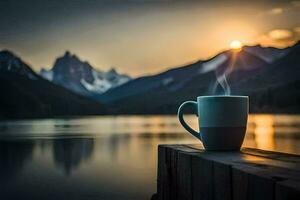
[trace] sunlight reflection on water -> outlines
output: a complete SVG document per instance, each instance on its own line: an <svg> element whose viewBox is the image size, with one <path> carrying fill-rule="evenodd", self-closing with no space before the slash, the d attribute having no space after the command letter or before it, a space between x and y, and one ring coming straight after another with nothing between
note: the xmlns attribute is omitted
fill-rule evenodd
<svg viewBox="0 0 300 200"><path fill-rule="evenodd" d="M101 199L149 199L156 189L157 145L164 143L200 143L180 126L176 116L117 116L115 117L91 117L67 119L54 119L11 121L0 122L0 186L5 192L0 192L0 199L15 197L26 196L32 199L80 199L84 198ZM300 115L250 115L245 139L244 146L270 150L280 151L298 154L300 149ZM189 115L185 118L193 128L198 129L198 122L195 116Z"/></svg>

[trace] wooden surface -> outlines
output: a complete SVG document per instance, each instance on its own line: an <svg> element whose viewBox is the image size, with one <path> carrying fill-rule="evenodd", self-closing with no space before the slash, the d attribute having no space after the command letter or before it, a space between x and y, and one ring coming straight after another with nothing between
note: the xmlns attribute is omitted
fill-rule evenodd
<svg viewBox="0 0 300 200"><path fill-rule="evenodd" d="M158 162L157 193L156 198L160 200L300 200L300 156L248 148L244 148L239 152L205 152L200 146L194 145L160 145L158 148Z"/></svg>

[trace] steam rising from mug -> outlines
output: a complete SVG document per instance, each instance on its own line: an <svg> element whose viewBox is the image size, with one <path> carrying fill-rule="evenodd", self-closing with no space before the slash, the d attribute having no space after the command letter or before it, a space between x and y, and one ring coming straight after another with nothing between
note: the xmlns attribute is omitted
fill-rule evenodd
<svg viewBox="0 0 300 200"><path fill-rule="evenodd" d="M236 54L234 53L230 55L227 54L226 56L226 60L225 58L222 63L219 67L215 69L216 80L213 86L212 91L213 94L217 94L217 90L218 86L220 86L224 92L223 94L227 96L229 96L231 93L231 89L227 80L227 78L234 69L234 65L236 60ZM224 63L228 63L226 67L223 69L221 68L224 68Z"/></svg>
<svg viewBox="0 0 300 200"><path fill-rule="evenodd" d="M224 95L229 96L231 92L231 91L230 87L226 78L226 75L225 74L221 75L218 76L216 73L216 81L213 87L213 94L216 94L217 92L217 88L219 84L222 88L224 92Z"/></svg>

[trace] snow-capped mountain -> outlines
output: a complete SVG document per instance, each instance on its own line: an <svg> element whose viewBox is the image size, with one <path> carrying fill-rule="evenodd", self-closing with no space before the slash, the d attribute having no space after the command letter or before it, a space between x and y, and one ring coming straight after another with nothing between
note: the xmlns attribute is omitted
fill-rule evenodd
<svg viewBox="0 0 300 200"><path fill-rule="evenodd" d="M267 48L260 46L244 46L241 51L228 50L220 53L213 57L207 60L201 60L178 68L174 68L165 72L156 75L138 78L131 81L117 88L111 89L97 98L103 102L109 102L127 101L126 99L136 95L142 96L149 95L148 91L158 91L162 89L167 91L162 92L165 94L168 92L177 92L188 87L191 82L197 82L197 85L191 85L191 91L195 89L195 93L199 93L203 87L203 91L208 91L212 84L215 83L216 79L225 72L236 71L230 76L234 79L243 79L250 76L256 69L263 68L287 54L289 52L289 48L284 49L280 49L268 47Z"/></svg>
<svg viewBox="0 0 300 200"><path fill-rule="evenodd" d="M71 91L46 80L32 70L30 66L12 52L6 50L4 51L0 51L0 90L2 95L0 99L0 119L19 118L30 118L61 116L63 116L93 114L103 114L107 113L107 108L100 103L86 97L76 94Z"/></svg>
<svg viewBox="0 0 300 200"><path fill-rule="evenodd" d="M290 58L292 54L294 55L299 46L299 44L289 48L283 49L267 48L259 46L243 47L240 51L232 50L225 51L207 60L202 60L178 68L174 68L165 72L155 75L137 78L119 87L112 89L97 97L97 99L113 106L117 113L128 114L141 114L176 113L178 106L183 102L187 100L194 99L200 95L213 95L224 94L225 84L229 84L232 94L245 95L250 95L252 99L252 103L256 105L259 100L261 94L268 90L268 87L272 87L279 84L284 85L296 80L300 80L294 67L297 65L297 57ZM288 64L283 64L283 60L288 58L292 61ZM251 95L259 91L264 91L256 96ZM274 70L272 66L281 66ZM271 83L269 85L265 84L266 80ZM264 95L261 102L265 102ZM228 75L224 80L224 74ZM260 85L255 83L262 82ZM278 76L275 77L275 71ZM271 80L278 80L275 82Z"/></svg>
<svg viewBox="0 0 300 200"><path fill-rule="evenodd" d="M15 73L19 75L25 76L28 78L33 79L37 79L37 74L24 62L18 57L11 52L7 50L2 50L4 51L0 51L0 71L3 71Z"/></svg>
<svg viewBox="0 0 300 200"><path fill-rule="evenodd" d="M130 76L119 74L114 68L107 72L95 70L88 62L81 61L76 55L72 55L68 50L64 55L56 60L52 70L48 70L42 69L39 74L46 79L71 90L82 95L89 96L101 94L111 89L121 85L131 80Z"/></svg>
<svg viewBox="0 0 300 200"><path fill-rule="evenodd" d="M93 69L92 72L92 73L94 80L92 83L87 82L85 79L81 79L81 83L85 86L85 88L92 92L99 94L101 94L113 88L121 85L125 83L131 79L129 77L125 75L121 75L117 73L115 69L112 69L106 72L100 72Z"/></svg>

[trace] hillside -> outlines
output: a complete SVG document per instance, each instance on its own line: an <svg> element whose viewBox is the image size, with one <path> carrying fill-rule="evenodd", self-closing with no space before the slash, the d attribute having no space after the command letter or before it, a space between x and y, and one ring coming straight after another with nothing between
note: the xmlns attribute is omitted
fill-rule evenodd
<svg viewBox="0 0 300 200"><path fill-rule="evenodd" d="M107 109L99 103L95 101L82 96L77 95L72 92L54 84L42 78L32 70L29 65L28 65L12 53L8 51L0 51L0 90L2 94L0 100L0 119L17 118L30 118L51 117L75 115L84 115L107 114Z"/></svg>

